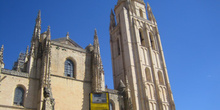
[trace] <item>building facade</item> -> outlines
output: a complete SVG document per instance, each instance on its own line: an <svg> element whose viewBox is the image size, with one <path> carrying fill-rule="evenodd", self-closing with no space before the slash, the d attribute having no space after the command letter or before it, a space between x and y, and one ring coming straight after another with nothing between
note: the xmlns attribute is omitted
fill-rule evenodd
<svg viewBox="0 0 220 110"><path fill-rule="evenodd" d="M129 110L132 106L132 109L137 110L174 110L175 107L171 90L165 62L161 43L156 20L152 12L151 8L149 4L147 4L147 9L145 8L146 6L143 0L118 0L117 4L114 9L111 13L110 34L111 49L114 83L114 88L119 89L120 82L122 82L126 85L127 97L129 100L128 105L130 104L126 110Z"/></svg>
<svg viewBox="0 0 220 110"><path fill-rule="evenodd" d="M20 53L17 61L15 62L12 70L4 69L3 54L4 48L2 45L0 52L0 110L13 110L17 109L34 110L89 110L89 93L96 93L109 92L110 101L109 105L111 110L175 110L175 108L165 62L161 43L156 21L148 3L147 6L147 10L143 0L118 0L117 4L115 7L114 11L111 11L109 28L113 70L114 86L115 90L105 88L104 72L101 57L97 31L94 32L94 40L93 44L90 44L84 49L75 42L69 38L69 33L64 37L51 40L51 35L49 25L46 32L41 33L41 14L39 10L31 42L31 46L27 48L25 53Z"/></svg>

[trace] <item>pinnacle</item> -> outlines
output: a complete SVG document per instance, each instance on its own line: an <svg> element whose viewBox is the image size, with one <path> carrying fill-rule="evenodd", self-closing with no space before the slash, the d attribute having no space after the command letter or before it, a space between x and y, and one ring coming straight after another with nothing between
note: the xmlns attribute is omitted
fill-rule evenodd
<svg viewBox="0 0 220 110"><path fill-rule="evenodd" d="M95 27L94 36L94 40L97 39L98 39L98 37L96 28Z"/></svg>
<svg viewBox="0 0 220 110"><path fill-rule="evenodd" d="M97 31L95 27L95 34L97 37Z"/></svg>
<svg viewBox="0 0 220 110"><path fill-rule="evenodd" d="M69 32L67 32L66 37L68 40L69 38Z"/></svg>
<svg viewBox="0 0 220 110"><path fill-rule="evenodd" d="M48 25L47 32L50 32L50 25Z"/></svg>
<svg viewBox="0 0 220 110"><path fill-rule="evenodd" d="M114 15L112 8L111 10L111 15Z"/></svg>
<svg viewBox="0 0 220 110"><path fill-rule="evenodd" d="M38 13L38 18L41 17L41 10L39 10Z"/></svg>
<svg viewBox="0 0 220 110"><path fill-rule="evenodd" d="M4 49L4 45L2 45L1 50L2 52Z"/></svg>
<svg viewBox="0 0 220 110"><path fill-rule="evenodd" d="M29 46L27 46L26 50L26 54L28 54Z"/></svg>

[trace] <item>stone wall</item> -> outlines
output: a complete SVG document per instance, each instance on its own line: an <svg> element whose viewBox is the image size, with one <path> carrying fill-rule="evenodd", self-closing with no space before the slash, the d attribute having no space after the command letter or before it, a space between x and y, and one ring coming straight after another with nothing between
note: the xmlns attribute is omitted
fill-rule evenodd
<svg viewBox="0 0 220 110"><path fill-rule="evenodd" d="M53 96L55 100L55 109L58 110L71 110L69 109L78 110L88 110L89 108L89 94L91 91L91 60L90 55L88 55L84 49L77 48L77 49L73 47L67 47L66 45L53 42L52 44L51 53L51 85ZM66 59L69 59L73 61L75 67L74 68L75 78L73 77L69 77L64 75L65 63Z"/></svg>
<svg viewBox="0 0 220 110"><path fill-rule="evenodd" d="M36 96L38 89L37 89L39 85L39 81L38 79L28 78L27 75L29 74L25 73L20 73L12 70L8 70L2 69L1 78L0 97L0 110L4 110L23 109L25 108L30 109L35 109L37 106L37 101L35 101L37 97ZM24 96L24 106L18 106L13 104L14 98L14 94L16 86L17 87L22 87L24 90L25 95Z"/></svg>

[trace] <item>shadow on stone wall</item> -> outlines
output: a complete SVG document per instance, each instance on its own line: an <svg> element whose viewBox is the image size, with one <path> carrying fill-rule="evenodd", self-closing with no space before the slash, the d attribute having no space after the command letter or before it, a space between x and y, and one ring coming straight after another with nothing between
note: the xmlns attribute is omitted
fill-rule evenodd
<svg viewBox="0 0 220 110"><path fill-rule="evenodd" d="M31 108L33 110L37 110L37 106L39 101L38 102L38 98L39 94L38 96L39 90L39 80L40 79L36 78L36 74L35 76L32 68L31 71L29 73L29 81L26 94L27 94L25 98L26 99L25 102L25 104L24 102L26 108Z"/></svg>
<svg viewBox="0 0 220 110"><path fill-rule="evenodd" d="M89 110L89 93L91 92L92 86L92 81L91 83L92 75L91 77L92 73L92 66L91 57L91 53L89 52L86 53L85 68L85 76L83 80L86 82L83 82L83 99L82 106L82 110Z"/></svg>

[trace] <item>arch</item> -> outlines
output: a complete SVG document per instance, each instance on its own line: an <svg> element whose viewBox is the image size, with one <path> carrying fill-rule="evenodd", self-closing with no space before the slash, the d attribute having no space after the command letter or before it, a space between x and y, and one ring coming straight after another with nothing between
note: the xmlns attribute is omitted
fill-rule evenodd
<svg viewBox="0 0 220 110"><path fill-rule="evenodd" d="M161 71L158 71L159 84L164 85L164 80L163 75Z"/></svg>
<svg viewBox="0 0 220 110"><path fill-rule="evenodd" d="M151 46L154 51L156 49L155 44L155 42L153 34L150 32L149 35Z"/></svg>
<svg viewBox="0 0 220 110"><path fill-rule="evenodd" d="M151 85L151 91L152 99L155 99L154 86L155 85Z"/></svg>
<svg viewBox="0 0 220 110"><path fill-rule="evenodd" d="M166 107L165 103L163 106L163 110L167 110Z"/></svg>
<svg viewBox="0 0 220 110"><path fill-rule="evenodd" d="M159 87L159 94L162 101L164 101L164 98L163 91L162 87Z"/></svg>
<svg viewBox="0 0 220 110"><path fill-rule="evenodd" d="M65 76L70 77L76 78L75 70L76 66L75 64L77 63L73 62L75 61L71 59L73 58L68 58L65 60L64 67L64 72Z"/></svg>
<svg viewBox="0 0 220 110"><path fill-rule="evenodd" d="M140 18L141 16L143 19L143 13L142 9L139 9Z"/></svg>
<svg viewBox="0 0 220 110"><path fill-rule="evenodd" d="M154 110L154 104L152 103L150 103L150 110Z"/></svg>
<svg viewBox="0 0 220 110"><path fill-rule="evenodd" d="M139 31L140 42L142 46L145 46L145 40L143 34L143 32L140 28Z"/></svg>
<svg viewBox="0 0 220 110"><path fill-rule="evenodd" d="M13 103L14 105L23 106L24 104L24 100L25 90L23 85L18 85L15 89L14 95L14 99Z"/></svg>
<svg viewBox="0 0 220 110"><path fill-rule="evenodd" d="M150 84L147 84L147 91L146 89L148 96L149 97L147 98L152 99L152 96Z"/></svg>
<svg viewBox="0 0 220 110"><path fill-rule="evenodd" d="M165 101L164 99L164 101L167 102L167 94L166 89L167 88L163 87L163 92Z"/></svg>
<svg viewBox="0 0 220 110"><path fill-rule="evenodd" d="M149 68L145 68L145 72L147 81L152 82L151 74Z"/></svg>
<svg viewBox="0 0 220 110"><path fill-rule="evenodd" d="M109 110L115 110L115 105L113 100L109 100Z"/></svg>

